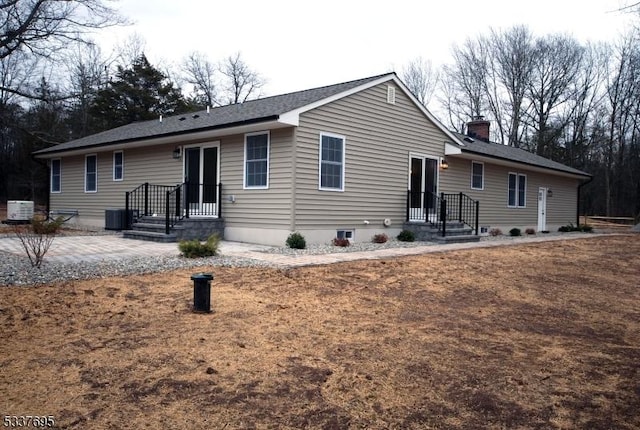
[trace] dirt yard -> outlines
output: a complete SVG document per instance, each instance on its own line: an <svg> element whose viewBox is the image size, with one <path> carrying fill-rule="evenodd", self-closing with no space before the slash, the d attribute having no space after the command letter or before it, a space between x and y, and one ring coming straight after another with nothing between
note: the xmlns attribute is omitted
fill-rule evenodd
<svg viewBox="0 0 640 430"><path fill-rule="evenodd" d="M40 287L0 287L0 306L0 415L53 415L58 428L81 429L277 429L640 429L640 234L454 252L288 270L216 269L212 289L213 314L193 314L191 270L158 275L103 279Z"/></svg>

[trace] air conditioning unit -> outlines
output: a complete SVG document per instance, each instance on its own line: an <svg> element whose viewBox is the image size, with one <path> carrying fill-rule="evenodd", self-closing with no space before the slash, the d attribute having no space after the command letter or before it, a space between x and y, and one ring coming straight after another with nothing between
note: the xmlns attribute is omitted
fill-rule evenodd
<svg viewBox="0 0 640 430"><path fill-rule="evenodd" d="M33 218L34 214L34 201L15 201L7 201L7 217L9 221L29 221Z"/></svg>
<svg viewBox="0 0 640 430"><path fill-rule="evenodd" d="M105 230L123 230L127 228L127 224L126 209L105 209ZM138 212L134 210L129 210L129 222L132 222L137 216Z"/></svg>

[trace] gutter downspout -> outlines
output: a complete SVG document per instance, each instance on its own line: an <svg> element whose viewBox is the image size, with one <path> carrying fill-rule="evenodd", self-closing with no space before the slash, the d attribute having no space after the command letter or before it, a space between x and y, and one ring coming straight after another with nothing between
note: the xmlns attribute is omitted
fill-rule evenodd
<svg viewBox="0 0 640 430"><path fill-rule="evenodd" d="M582 187L592 182L593 180L593 176L591 176L588 180L578 185L577 194L577 198L576 219L576 225L580 225L580 209L581 189Z"/></svg>

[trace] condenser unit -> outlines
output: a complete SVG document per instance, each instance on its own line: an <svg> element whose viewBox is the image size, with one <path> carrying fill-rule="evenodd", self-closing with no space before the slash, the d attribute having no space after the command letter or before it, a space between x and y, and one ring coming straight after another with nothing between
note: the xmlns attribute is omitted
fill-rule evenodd
<svg viewBox="0 0 640 430"><path fill-rule="evenodd" d="M7 201L7 219L14 222L21 221L29 221L33 218L34 212L34 201Z"/></svg>

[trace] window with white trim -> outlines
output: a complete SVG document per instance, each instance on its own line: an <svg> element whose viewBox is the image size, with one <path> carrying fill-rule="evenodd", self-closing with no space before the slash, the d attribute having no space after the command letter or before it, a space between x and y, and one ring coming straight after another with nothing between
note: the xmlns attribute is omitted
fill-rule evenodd
<svg viewBox="0 0 640 430"><path fill-rule="evenodd" d="M472 161L471 166L471 188L478 190L484 190L484 163Z"/></svg>
<svg viewBox="0 0 640 430"><path fill-rule="evenodd" d="M264 189L268 188L269 164L269 155L270 137L269 132L260 132L260 133L245 134L244 188L249 188Z"/></svg>
<svg viewBox="0 0 640 430"><path fill-rule="evenodd" d="M508 180L508 207L526 207L526 175L522 174L514 173L509 173Z"/></svg>
<svg viewBox="0 0 640 430"><path fill-rule="evenodd" d="M51 186L51 193L61 193L61 159L51 159L51 178L50 182Z"/></svg>
<svg viewBox="0 0 640 430"><path fill-rule="evenodd" d="M97 192L97 155L87 155L85 158L85 192Z"/></svg>
<svg viewBox="0 0 640 430"><path fill-rule="evenodd" d="M115 151L113 154L113 181L122 181L124 176L124 164L123 151Z"/></svg>
<svg viewBox="0 0 640 430"><path fill-rule="evenodd" d="M344 191L345 154L345 137L343 136L326 133L320 133L319 156L319 189L330 191Z"/></svg>

